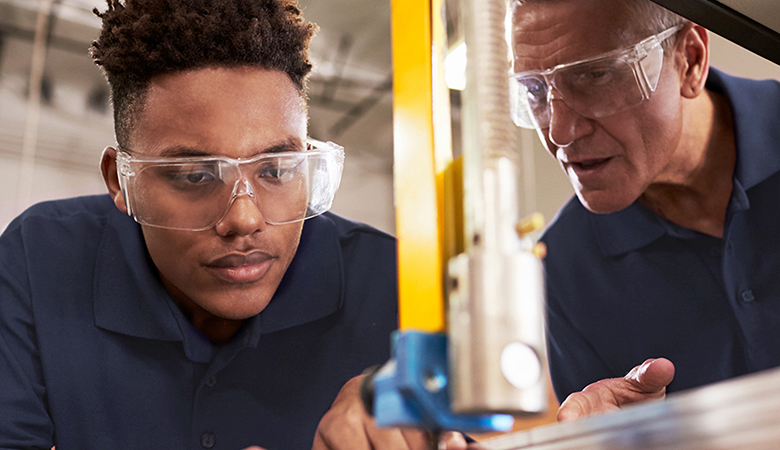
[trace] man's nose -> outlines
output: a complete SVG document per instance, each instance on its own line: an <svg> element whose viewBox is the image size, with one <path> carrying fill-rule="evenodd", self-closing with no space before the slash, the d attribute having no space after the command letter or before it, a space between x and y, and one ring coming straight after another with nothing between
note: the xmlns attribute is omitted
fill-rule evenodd
<svg viewBox="0 0 780 450"><path fill-rule="evenodd" d="M591 120L581 115L567 105L557 92L553 89L548 100L550 111L550 120L548 130L548 137L551 142L558 147L567 147L579 138L593 131L593 126Z"/></svg>
<svg viewBox="0 0 780 450"><path fill-rule="evenodd" d="M259 208L254 189L247 179L241 179L237 183L227 212L225 216L216 226L217 233L223 236L234 235L245 236L253 233L257 231L264 231L267 225L265 218Z"/></svg>

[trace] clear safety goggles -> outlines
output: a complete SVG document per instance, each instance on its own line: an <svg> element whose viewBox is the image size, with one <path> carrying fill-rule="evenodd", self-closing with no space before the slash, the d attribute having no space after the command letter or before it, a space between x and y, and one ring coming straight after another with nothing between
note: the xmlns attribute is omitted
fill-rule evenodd
<svg viewBox="0 0 780 450"><path fill-rule="evenodd" d="M279 225L303 220L321 214L330 208L342 174L344 154L343 148L331 142L325 143L309 139L306 150L289 152L263 153L248 159L236 159L220 156L174 157L170 158L135 156L118 150L116 158L120 184L128 212L138 223L163 228L198 231L212 228L224 218L234 201L241 195L247 195L254 203L268 224Z"/></svg>
<svg viewBox="0 0 780 450"><path fill-rule="evenodd" d="M548 128L550 121L550 109L553 88L557 93L555 99L562 101L579 115L590 118L606 117L636 106L655 92L663 64L663 48L661 44L684 26L680 24L647 38L628 48L617 50L579 61L559 65L543 71L532 71L517 73L510 76L510 107L513 121L522 128Z"/></svg>

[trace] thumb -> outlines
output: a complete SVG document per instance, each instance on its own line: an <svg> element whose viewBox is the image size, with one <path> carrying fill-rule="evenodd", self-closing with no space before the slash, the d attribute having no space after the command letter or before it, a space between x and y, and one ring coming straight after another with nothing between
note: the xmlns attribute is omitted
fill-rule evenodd
<svg viewBox="0 0 780 450"><path fill-rule="evenodd" d="M663 396L666 386L674 379L675 368L672 362L665 358L658 358L656 359L648 359L640 365L633 368L624 378L629 384L634 392L642 394L654 394Z"/></svg>

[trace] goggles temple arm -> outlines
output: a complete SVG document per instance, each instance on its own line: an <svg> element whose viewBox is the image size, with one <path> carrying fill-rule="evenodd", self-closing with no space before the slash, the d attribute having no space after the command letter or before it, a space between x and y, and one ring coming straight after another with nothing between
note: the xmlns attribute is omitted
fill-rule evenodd
<svg viewBox="0 0 780 450"><path fill-rule="evenodd" d="M115 161L117 169L117 174L118 182L125 206L127 215L133 217L133 206L130 198L128 186L127 186L129 177L134 175L130 166L130 156L120 150L117 150Z"/></svg>

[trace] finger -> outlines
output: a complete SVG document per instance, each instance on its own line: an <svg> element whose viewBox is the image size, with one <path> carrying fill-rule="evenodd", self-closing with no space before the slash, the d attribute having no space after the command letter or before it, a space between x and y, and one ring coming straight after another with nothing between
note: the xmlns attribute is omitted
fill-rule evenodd
<svg viewBox="0 0 780 450"><path fill-rule="evenodd" d="M429 434L423 431L409 428L405 429L399 428L383 428L377 427L372 424L366 427L366 433L371 446L364 449L370 448L376 450L431 450L433 445Z"/></svg>
<svg viewBox="0 0 780 450"><path fill-rule="evenodd" d="M318 430L311 450L428 450L433 448L433 444L429 434L420 430L409 429L377 427L372 420L362 422L359 426L355 424L337 428L331 428L328 433L322 433Z"/></svg>
<svg viewBox="0 0 780 450"><path fill-rule="evenodd" d="M407 448L414 450L420 449L421 450L431 450L436 448L437 439L438 433L410 428L402 428L399 430L404 440Z"/></svg>
<svg viewBox="0 0 780 450"><path fill-rule="evenodd" d="M315 436L312 447L312 450L328 450L328 447L323 439L323 438L318 430L315 434Z"/></svg>
<svg viewBox="0 0 780 450"><path fill-rule="evenodd" d="M558 422L563 422L576 420L587 415L585 409L575 397L573 397L579 393L574 393L569 395L559 407L556 418Z"/></svg>
<svg viewBox="0 0 780 450"><path fill-rule="evenodd" d="M361 428L357 429L353 428L347 428L331 429L325 432L318 428L312 446L312 450L364 450L373 449L369 441L367 433Z"/></svg>
<svg viewBox="0 0 780 450"><path fill-rule="evenodd" d="M657 359L649 359L640 365L632 369L624 378L632 387L634 391L644 394L658 394L663 397L666 387L674 378L675 368L672 362L665 358L659 358Z"/></svg>
<svg viewBox="0 0 780 450"><path fill-rule="evenodd" d="M362 377L356 377L347 382L342 388L331 408L323 417L318 425L312 447L313 450L330 450L371 449L366 429L367 424L374 420L368 416L363 408L358 394Z"/></svg>
<svg viewBox="0 0 780 450"><path fill-rule="evenodd" d="M622 379L608 379L590 385L582 391L571 394L564 400L559 409L557 415L557 421L562 422L583 418L589 416L613 411L619 409L618 402L613 394L612 390L617 388L616 384L620 383L624 383Z"/></svg>
<svg viewBox="0 0 780 450"><path fill-rule="evenodd" d="M585 387L582 391L570 394L561 405L558 412L558 421L565 421L577 419L596 414L600 414L614 411L619 409L627 392L631 392L629 382L622 378L612 378L598 381Z"/></svg>
<svg viewBox="0 0 780 450"><path fill-rule="evenodd" d="M467 443L464 437L461 433L455 432L446 432L440 437L438 445L438 450L467 450Z"/></svg>

